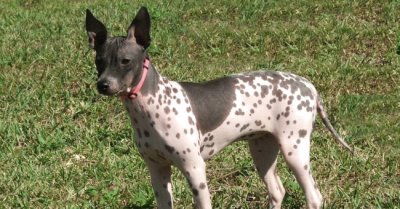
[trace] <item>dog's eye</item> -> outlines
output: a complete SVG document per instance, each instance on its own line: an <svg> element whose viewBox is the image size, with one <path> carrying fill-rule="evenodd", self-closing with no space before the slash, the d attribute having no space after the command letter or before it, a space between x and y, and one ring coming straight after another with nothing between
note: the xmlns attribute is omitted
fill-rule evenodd
<svg viewBox="0 0 400 209"><path fill-rule="evenodd" d="M122 59L121 62L121 64L125 65L130 63L131 60L129 59Z"/></svg>

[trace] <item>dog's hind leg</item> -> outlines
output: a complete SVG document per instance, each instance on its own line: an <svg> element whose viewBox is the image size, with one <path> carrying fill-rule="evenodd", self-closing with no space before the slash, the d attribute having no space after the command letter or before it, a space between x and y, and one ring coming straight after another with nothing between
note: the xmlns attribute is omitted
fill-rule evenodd
<svg viewBox="0 0 400 209"><path fill-rule="evenodd" d="M269 200L270 208L278 209L281 208L281 204L285 194L285 190L277 173L277 156L279 152L279 145L276 139L272 134L267 133L253 139L249 139L249 143L250 151L256 167L258 173L260 177L266 185L268 189L269 195Z"/></svg>
<svg viewBox="0 0 400 209"><path fill-rule="evenodd" d="M279 137L287 140L280 140L281 146L281 150L286 161L288 165L293 172L297 180L300 185L306 196L308 208L313 209L318 209L322 207L322 196L319 191L313 178L311 173L310 158L310 137L312 128L311 126L307 128L308 132L304 129L300 129L297 134L293 134L292 138L288 140L288 135L283 134Z"/></svg>

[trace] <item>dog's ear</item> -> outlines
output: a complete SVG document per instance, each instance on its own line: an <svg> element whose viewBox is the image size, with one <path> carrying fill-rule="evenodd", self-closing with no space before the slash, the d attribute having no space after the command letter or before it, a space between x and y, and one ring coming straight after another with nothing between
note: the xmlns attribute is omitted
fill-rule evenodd
<svg viewBox="0 0 400 209"><path fill-rule="evenodd" d="M102 22L95 18L91 12L87 9L86 12L86 20L85 25L89 40L89 46L94 49L102 45L106 41L107 37L107 32L106 28Z"/></svg>
<svg viewBox="0 0 400 209"><path fill-rule="evenodd" d="M133 21L128 29L128 34L127 39L132 41L135 40L137 44L141 45L142 46L146 49L150 44L151 39L150 36L150 16L148 12L146 7L141 7Z"/></svg>

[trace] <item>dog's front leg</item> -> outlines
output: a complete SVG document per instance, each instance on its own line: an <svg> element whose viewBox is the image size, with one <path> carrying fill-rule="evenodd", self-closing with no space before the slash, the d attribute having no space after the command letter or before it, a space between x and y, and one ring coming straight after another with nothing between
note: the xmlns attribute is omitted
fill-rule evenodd
<svg viewBox="0 0 400 209"><path fill-rule="evenodd" d="M172 192L171 173L171 166L169 165L164 165L158 164L154 162L145 160L148 167L151 177L151 181L157 203L157 208L160 209L168 209L173 208L173 196Z"/></svg>
<svg viewBox="0 0 400 209"><path fill-rule="evenodd" d="M180 169L183 173L188 181L190 187L192 191L196 206L197 209L212 209L210 195L207 184L206 175L206 168L205 163L203 159L200 155L193 153L193 155L187 158L185 164Z"/></svg>

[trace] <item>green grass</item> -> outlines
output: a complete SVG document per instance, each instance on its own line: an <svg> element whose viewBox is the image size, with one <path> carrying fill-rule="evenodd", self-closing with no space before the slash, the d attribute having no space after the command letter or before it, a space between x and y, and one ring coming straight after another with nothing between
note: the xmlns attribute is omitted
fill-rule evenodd
<svg viewBox="0 0 400 209"><path fill-rule="evenodd" d="M311 155L314 174L324 197L326 208L400 208L399 190L400 186L400 114L400 58L399 1L247 1L232 0L212 1L162 1L158 2L118 0L111 1L4 0L0 6L0 208L154 208L154 197L149 182L147 170L134 145L133 131L119 99L102 97L95 90L94 52L89 51L84 26L85 9L90 8L107 26L112 35L124 35L127 27L141 5L147 5L152 16L152 44L149 50L153 61L161 73L175 80L202 81L237 72L266 68L290 71L309 78L322 94L333 124L356 150L356 155L352 156L338 146L319 121L313 135ZM267 192L255 172L245 143L241 142L229 147L208 163L208 179L215 208L267 208ZM287 192L283 208L304 208L304 194L280 157L279 171ZM191 194L182 175L174 169L175 208L191 208L192 201Z"/></svg>

